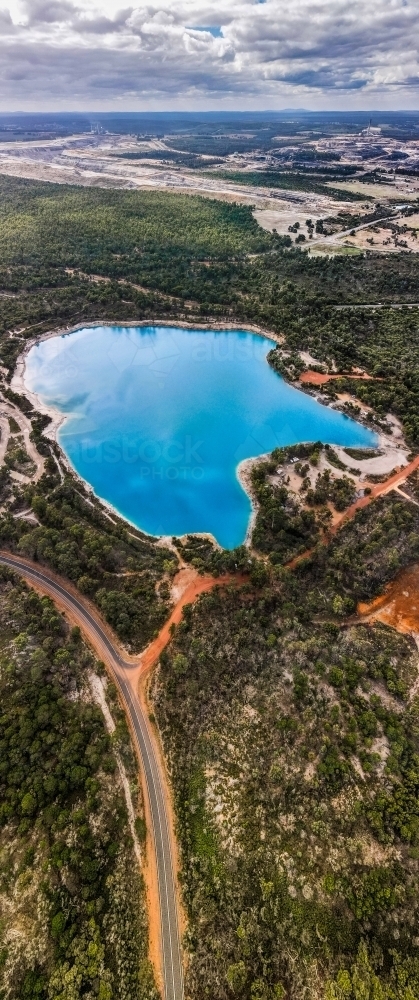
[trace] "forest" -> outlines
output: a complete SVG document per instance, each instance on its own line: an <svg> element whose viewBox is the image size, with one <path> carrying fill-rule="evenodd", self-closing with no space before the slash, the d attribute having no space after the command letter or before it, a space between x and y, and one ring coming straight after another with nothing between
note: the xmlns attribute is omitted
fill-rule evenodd
<svg viewBox="0 0 419 1000"><path fill-rule="evenodd" d="M118 723L114 738L108 736L101 712L89 694L89 674L100 671L76 627L71 630L48 597L41 598L5 568L0 569L0 677L1 699L0 736L0 997L12 1000L75 1000L80 997L98 997L102 1000L159 1000L148 958L148 936L143 883L135 859L115 753L122 753L135 788L136 768L125 723Z"/></svg>
<svg viewBox="0 0 419 1000"><path fill-rule="evenodd" d="M364 255L348 258L312 257L299 247L286 248L287 239L260 229L248 206L191 196L157 192L110 191L61 186L0 177L0 334L15 331L1 343L1 362L12 368L22 340L50 328L103 317L121 320L157 319L166 316L195 319L209 317L261 323L278 333L301 327L304 338L308 316L323 325L330 320L345 327L345 317L334 317L333 306L346 304L419 301L419 279L415 255Z"/></svg>
<svg viewBox="0 0 419 1000"><path fill-rule="evenodd" d="M19 554L48 566L77 585L80 591L94 600L102 614L125 645L132 651L139 651L155 636L169 614L169 591L167 582L173 570L172 552L162 547L157 548L150 539L135 530L129 530L122 520L105 515L99 501L94 503L75 486L74 477L68 475L62 483L51 456L47 461L47 471L36 487L30 486L20 491L10 511L0 519L0 542ZM36 516L37 524L13 516L15 510L27 507L28 502Z"/></svg>
<svg viewBox="0 0 419 1000"><path fill-rule="evenodd" d="M238 183L258 187L264 187L311 192L326 195L338 201L358 201L364 203L371 199L363 193L342 190L333 186L333 181L345 179L348 173L352 173L351 168L343 168L335 167L329 170L322 165L314 170L310 168L306 171L300 169L294 171L280 170L271 170L252 172L232 171L228 170L212 171L210 176L217 176L234 181ZM304 159L303 151L300 155L302 160ZM296 164L299 168L301 164Z"/></svg>

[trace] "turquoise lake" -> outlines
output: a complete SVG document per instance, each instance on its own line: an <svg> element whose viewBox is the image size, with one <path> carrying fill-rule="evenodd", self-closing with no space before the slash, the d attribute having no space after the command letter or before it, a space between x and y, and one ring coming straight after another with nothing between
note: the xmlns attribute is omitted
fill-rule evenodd
<svg viewBox="0 0 419 1000"><path fill-rule="evenodd" d="M250 501L236 477L237 464L243 459L260 455L282 445L318 440L335 445L370 447L376 445L376 436L368 429L287 384L270 367L265 358L273 343L269 339L244 331L213 331L163 327L137 328L97 326L40 342L28 353L25 383L44 403L67 415L58 432L58 441L78 474L91 485L96 493L141 530L154 535L179 535L196 532L211 532L223 547L232 548L244 541L251 511Z"/></svg>

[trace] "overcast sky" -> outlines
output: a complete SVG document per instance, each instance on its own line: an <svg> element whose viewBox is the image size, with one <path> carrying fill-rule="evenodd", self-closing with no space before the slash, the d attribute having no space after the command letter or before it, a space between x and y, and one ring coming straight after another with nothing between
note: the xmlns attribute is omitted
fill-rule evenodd
<svg viewBox="0 0 419 1000"><path fill-rule="evenodd" d="M267 0L261 3L250 0L169 0L137 6L123 6L115 0L0 0L0 106L2 110L95 109L268 109L292 107L335 109L340 108L419 109L419 0Z"/></svg>

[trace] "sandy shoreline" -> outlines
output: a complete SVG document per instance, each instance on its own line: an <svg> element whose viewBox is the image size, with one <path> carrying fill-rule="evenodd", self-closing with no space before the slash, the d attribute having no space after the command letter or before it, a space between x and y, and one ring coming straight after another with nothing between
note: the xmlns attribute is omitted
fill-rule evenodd
<svg viewBox="0 0 419 1000"><path fill-rule="evenodd" d="M93 329L99 326L120 326L115 321L97 320L49 331L28 341L17 360L15 370L10 385L13 391L25 396L31 403L36 411L49 417L51 422L44 432L44 436L54 442L60 451L60 458L66 469L74 476L87 492L105 506L110 513L124 521L135 529L151 538L159 540L161 536L152 534L140 528L117 510L111 503L97 494L89 482L79 475L58 441L58 430L71 415L62 413L54 407L43 402L40 397L29 389L25 382L26 360L30 351L39 343L52 338L66 336L84 329ZM279 344L283 343L284 337L252 324L226 323L219 322L198 324L185 321L177 323L162 322L153 324L148 321L133 321L121 323L121 328L156 327L173 328L177 326L188 329L201 330L212 330L225 332L242 331L256 334ZM250 500L251 512L243 544L249 547L257 513L257 508L252 489L250 476L252 465L267 456L259 456L241 461L236 468L236 476ZM221 548L216 538L209 532L189 532L195 536L210 539L217 549ZM180 540L185 539L187 535L181 535Z"/></svg>
<svg viewBox="0 0 419 1000"><path fill-rule="evenodd" d="M254 492L251 475L253 468L268 457L270 453L265 453L258 456L248 458L241 461L236 468L236 476L240 484L250 500L251 508L251 512L248 523L245 539L243 543L246 547L251 547L252 537L259 508Z"/></svg>
<svg viewBox="0 0 419 1000"><path fill-rule="evenodd" d="M32 392L25 384L26 359L33 347L42 342L53 338L67 336L84 329L92 329L102 326L118 326L122 329L137 328L181 328L197 330L212 330L221 332L240 331L252 333L282 345L284 336L258 326L250 324L245 327L241 324L232 322L227 324L222 322L204 323L197 324L187 321L176 324L172 322L151 323L147 321L131 321L117 324L115 320L105 320L92 321L55 329L28 340L23 350L17 359L15 370L10 383L11 389L17 393L24 395L32 404L37 411L50 417L51 424L44 433L46 437L56 442L57 446L62 450L57 439L58 429L71 414L63 414L55 408L44 403L37 394ZM77 474L64 454L64 458L70 470Z"/></svg>
<svg viewBox="0 0 419 1000"><path fill-rule="evenodd" d="M58 439L59 429L72 414L64 414L54 407L43 402L39 396L30 390L25 381L26 360L29 353L36 344L54 337L66 336L84 329L92 329L102 326L119 326L115 321L97 320L52 330L32 339L26 343L24 349L17 359L15 371L10 384L13 391L23 395L30 401L36 411L49 417L51 422L44 432L45 437L53 441L60 451L60 458L64 466L90 495L100 502L108 512L136 530L157 541L162 536L152 534L133 523L108 501L97 494L90 483L79 475L61 446ZM408 451L399 421L392 416L394 438L380 433L378 447L382 455L361 462L365 479L370 474L388 473L396 465L401 466L407 463ZM144 327L171 328L178 327L197 330L211 330L227 332L242 331L253 333L280 344L284 342L284 336L265 330L259 326L234 323L193 323L188 321L151 323L147 320L121 323L121 329ZM267 453L242 460L236 467L236 476L242 488L250 500L251 511L243 544L250 547L258 509L251 478L252 469L260 462L269 457ZM218 549L220 543L208 532L189 532L198 537L208 537ZM344 451L336 446L339 457L348 466L350 461ZM184 539L187 535L181 535L180 540ZM295 388L299 388L298 384L293 383ZM365 410L371 409L363 404ZM304 391L302 384L299 391Z"/></svg>

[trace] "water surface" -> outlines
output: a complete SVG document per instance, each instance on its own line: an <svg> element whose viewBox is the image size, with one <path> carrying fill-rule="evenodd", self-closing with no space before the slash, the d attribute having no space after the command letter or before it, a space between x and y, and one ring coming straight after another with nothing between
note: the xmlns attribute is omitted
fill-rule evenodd
<svg viewBox="0 0 419 1000"><path fill-rule="evenodd" d="M28 353L25 384L45 402L67 416L59 431L59 442L76 471L94 488L95 492L139 528L154 535L178 535L195 532L211 532L223 547L231 548L244 541L251 511L250 502L236 476L239 461L271 451L274 447L315 440L346 446L372 447L377 437L368 429L288 385L270 367L265 358L273 343L269 339L243 331L214 331L161 327L140 328L94 327L40 342Z"/></svg>

